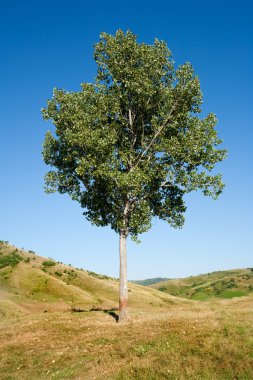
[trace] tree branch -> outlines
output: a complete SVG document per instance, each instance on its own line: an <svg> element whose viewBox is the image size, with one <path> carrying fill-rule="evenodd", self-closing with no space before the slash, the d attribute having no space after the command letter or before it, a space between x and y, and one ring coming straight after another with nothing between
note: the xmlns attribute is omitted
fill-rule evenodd
<svg viewBox="0 0 253 380"><path fill-rule="evenodd" d="M129 120L130 128L133 132L133 125L132 112L130 108L129 109Z"/></svg>
<svg viewBox="0 0 253 380"><path fill-rule="evenodd" d="M173 107L172 107L166 120L165 123L163 123L155 134L148 146L146 147L144 151L137 156L136 162L132 168L132 169L138 166L139 163L141 159L148 151L154 142L155 140L160 134L167 125L171 118L173 112L177 104L177 102L176 102Z"/></svg>
<svg viewBox="0 0 253 380"><path fill-rule="evenodd" d="M168 180L166 180L159 186L162 187L173 187L174 186L171 182L170 184Z"/></svg>

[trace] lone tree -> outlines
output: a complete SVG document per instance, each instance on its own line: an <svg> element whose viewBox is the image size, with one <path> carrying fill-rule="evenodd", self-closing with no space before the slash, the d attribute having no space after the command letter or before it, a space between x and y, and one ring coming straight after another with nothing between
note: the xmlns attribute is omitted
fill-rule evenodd
<svg viewBox="0 0 253 380"><path fill-rule="evenodd" d="M72 199L78 201L83 209L85 217L92 223L98 226L110 226L119 236L120 268L119 293L119 322L129 320L128 307L126 243L128 235L135 239L151 227L151 220L154 215L166 221L173 227L182 227L186 208L183 199L184 194L199 189L206 195L217 198L224 186L220 174L214 175L210 174L216 163L223 160L226 155L226 150L216 148L221 142L215 129L216 117L212 113L202 119L197 116L201 111L202 95L199 82L190 63L186 63L175 69L170 51L165 42L155 39L153 46L137 42L137 36L129 31L125 33L119 29L114 36L102 32L99 42L95 46L94 57L98 67L97 75L94 84L84 83L80 92L70 92L55 89L52 100L48 101L48 106L42 110L45 119L51 119L55 127L55 135L47 132L44 143L43 154L45 163L56 169L48 172L45 178L47 192L68 193Z"/></svg>

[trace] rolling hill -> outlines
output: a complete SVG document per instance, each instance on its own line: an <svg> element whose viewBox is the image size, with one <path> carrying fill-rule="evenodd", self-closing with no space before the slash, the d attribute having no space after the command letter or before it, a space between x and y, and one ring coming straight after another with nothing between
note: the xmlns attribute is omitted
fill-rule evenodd
<svg viewBox="0 0 253 380"><path fill-rule="evenodd" d="M104 309L117 308L118 304L118 280L106 276L80 269L74 268L37 255L31 251L25 251L10 245L5 242L0 242L0 315L4 316L15 315L23 315L30 313L60 311L67 311L71 309ZM181 302L174 297L150 288L140 286L129 283L129 302L132 310L142 310L146 308L167 308L169 305Z"/></svg>
<svg viewBox="0 0 253 380"><path fill-rule="evenodd" d="M241 269L222 271L218 271L206 274L184 278L172 279L150 285L154 289L160 290L165 293L194 300L207 300L214 297L227 299L229 298L245 296L253 292L253 268L248 268L246 269Z"/></svg>
<svg viewBox="0 0 253 380"><path fill-rule="evenodd" d="M253 376L253 342L252 309L253 293L246 297L227 299L216 298L210 302L202 302L175 297L155 289L130 283L129 288L130 310L132 318L130 323L120 325L114 322L114 315L104 311L118 306L118 280L80 269L74 268L17 248L1 241L0 251L0 380L28 380L32 379L49 380L151 380L181 379L208 380L229 380L238 379L251 380ZM225 281L222 286L229 283L247 285L248 293L251 280L251 270L222 272L180 280L171 280L174 287L174 293L184 297L183 287L187 287L188 291L208 284ZM87 310L83 313L73 311L74 309ZM168 286L168 281L156 285Z"/></svg>

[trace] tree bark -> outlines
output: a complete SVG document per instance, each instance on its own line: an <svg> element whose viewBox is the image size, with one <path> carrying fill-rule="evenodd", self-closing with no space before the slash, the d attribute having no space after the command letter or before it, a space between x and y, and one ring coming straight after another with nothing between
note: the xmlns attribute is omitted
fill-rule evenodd
<svg viewBox="0 0 253 380"><path fill-rule="evenodd" d="M127 256L126 247L127 235L125 231L121 229L120 233L119 244L120 266L119 287L119 323L126 322L130 320L130 318L128 308L128 298L127 277Z"/></svg>

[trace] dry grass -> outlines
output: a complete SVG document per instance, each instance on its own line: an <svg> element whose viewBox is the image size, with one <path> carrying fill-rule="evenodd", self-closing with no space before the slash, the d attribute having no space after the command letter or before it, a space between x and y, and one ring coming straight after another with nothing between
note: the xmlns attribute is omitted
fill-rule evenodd
<svg viewBox="0 0 253 380"><path fill-rule="evenodd" d="M24 259L17 266L0 268L0 380L38 380L42 379L55 380L71 379L80 380L101 379L122 380L158 380L162 379L185 380L253 380L253 296L222 300L215 299L205 302L192 301L174 297L154 289L131 284L129 294L132 319L131 323L124 325L117 324L111 315L101 312L74 313L70 311L71 305L90 307L97 306L108 308L117 305L118 282L112 279L100 278L83 271L68 267L58 263L49 268L42 268L45 259L24 251L18 251ZM2 255L7 254L15 248L2 244Z"/></svg>
<svg viewBox="0 0 253 380"><path fill-rule="evenodd" d="M158 313L153 310L132 314L132 323L125 325L118 325L113 318L103 312L77 313L63 312L32 315L10 320L3 320L0 326L0 359L0 378L5 380L24 379L50 379L54 380L67 379L144 379L148 380L157 379L232 379L253 379L253 349L252 298L245 298L214 303L195 303L184 305L171 306L167 312Z"/></svg>

